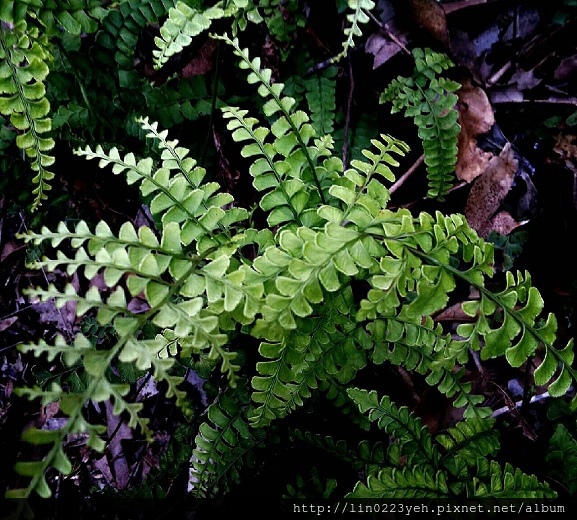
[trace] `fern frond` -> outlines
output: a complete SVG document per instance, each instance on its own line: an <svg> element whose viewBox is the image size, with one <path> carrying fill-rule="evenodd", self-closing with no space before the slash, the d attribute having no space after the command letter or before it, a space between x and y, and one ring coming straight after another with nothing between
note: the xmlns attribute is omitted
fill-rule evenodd
<svg viewBox="0 0 577 520"><path fill-rule="evenodd" d="M449 428L446 433L441 434L436 437L436 442L443 446L445 451L440 462L450 470L453 475L458 476L460 472L459 465L464 463L471 468L476 466L479 457L485 458L496 455L500 447L499 432L494 428L495 420L491 418L482 418L474 417L458 423L453 427Z"/></svg>
<svg viewBox="0 0 577 520"><path fill-rule="evenodd" d="M545 459L549 470L548 474L565 485L571 495L577 491L577 440L563 424L558 424L555 429L554 433L549 440L547 452Z"/></svg>
<svg viewBox="0 0 577 520"><path fill-rule="evenodd" d="M471 383L461 381L465 369L459 368L455 358L448 359L445 354L452 349L456 341L444 333L440 324L435 325L431 317L427 316L424 320L420 317L407 318L406 308L402 308L397 316L386 319L379 319L369 322L366 326L374 346L371 360L377 365L386 361L427 376L426 381L448 397L454 399L454 406L458 408L465 407L465 417L473 416L484 417L491 414L491 409L478 407L483 400L482 396L471 394ZM466 350L465 357L458 360L462 368L469 358Z"/></svg>
<svg viewBox="0 0 577 520"><path fill-rule="evenodd" d="M253 390L252 399L258 405L249 418L253 426L262 427L274 420L283 417L303 404L319 386L319 382L332 377L342 385L351 380L366 364L366 334L346 314L352 302L352 295L350 291L341 293L325 303L322 314L299 321L298 327L276 343L260 343L259 352L267 361L257 363L258 376L253 377L252 382Z"/></svg>
<svg viewBox="0 0 577 520"><path fill-rule="evenodd" d="M545 357L533 373L536 385L547 385L551 396L560 396L565 394L573 382L577 381L577 372L572 366L574 358L573 343L572 338L563 349L557 349L554 345L557 329L557 321L553 314L543 317L544 302L538 290L531 285L531 278L529 274L517 273L517 277L509 270L506 275L506 288L498 293L489 292L481 286L481 299L463 303L462 308L470 317L479 315L475 324L462 324L457 328L458 334L468 338L477 336L477 343L482 346L480 358L484 360L504 355L511 366L518 367L533 356L541 344L545 350ZM492 328L490 320L497 312L502 313L502 319L496 328Z"/></svg>
<svg viewBox="0 0 577 520"><path fill-rule="evenodd" d="M212 404L208 408L206 421L201 424L195 440L195 446L191 461L192 465L189 475L189 486L194 497L205 498L226 493L230 485L240 480L240 472L246 468L250 468L253 462L255 449L259 447L264 437L264 430L250 428L247 423L246 416L246 407L248 403L248 394L245 388L240 387L235 390L229 389L218 397L218 401Z"/></svg>
<svg viewBox="0 0 577 520"><path fill-rule="evenodd" d="M376 3L371 0L349 0L347 1L349 9L353 12L346 15L347 21L349 25L344 29L344 33L347 38L342 44L343 48L339 54L333 58L332 62L337 62L348 54L349 50L355 46L355 38L362 36L361 24L365 24L369 21L369 17L366 12L370 12L375 7Z"/></svg>
<svg viewBox="0 0 577 520"><path fill-rule="evenodd" d="M234 16L246 1L234 0L232 1L219 1L214 5L203 10L199 10L189 6L184 1L178 1L175 6L170 8L168 12L168 18L161 27L160 36L155 38L157 49L153 50L155 68L159 69L174 55L180 52L192 42L192 38L208 30L213 20Z"/></svg>
<svg viewBox="0 0 577 520"><path fill-rule="evenodd" d="M306 98L313 128L315 129L316 135L321 136L331 134L334 130L336 104L335 100L336 90L336 78L337 68L332 66L326 68L321 72L303 80L303 85L306 92Z"/></svg>
<svg viewBox="0 0 577 520"><path fill-rule="evenodd" d="M134 90L139 88L142 83L134 65L136 48L143 28L148 25L158 23L175 4L175 0L129 0L121 3L114 8L110 8L107 14L102 21L102 29L98 32L96 40L99 45L114 52L114 59L118 66L116 70L119 86L123 89L127 89L132 95ZM163 120L163 125L167 126Z"/></svg>
<svg viewBox="0 0 577 520"><path fill-rule="evenodd" d="M485 459L479 459L478 478L474 478L470 487L469 497L498 499L503 498L531 498L535 499L552 498L556 498L557 494L549 485L547 482L540 482L535 475L528 475L517 468L513 468L508 462L502 467L495 461L489 461Z"/></svg>
<svg viewBox="0 0 577 520"><path fill-rule="evenodd" d="M346 391L356 404L361 412L367 415L370 420L377 423L378 427L384 430L390 435L398 439L402 447L402 451L410 460L413 465L425 465L436 468L440 459L440 454L432 442L432 438L426 426L423 426L420 419L411 414L406 406L398 407L386 395L379 400L376 392L352 387Z"/></svg>
<svg viewBox="0 0 577 520"><path fill-rule="evenodd" d="M380 103L392 102L392 113L405 111L405 117L412 117L418 129L418 134L422 141L427 169L429 186L428 195L443 200L454 180L454 169L457 159L457 136L460 130L456 107L457 97L454 93L461 86L456 82L438 75L454 65L446 55L434 52L430 49L415 48L413 52L415 67L412 77L398 77L390 83L380 96Z"/></svg>
<svg viewBox="0 0 577 520"><path fill-rule="evenodd" d="M226 35L221 36L213 35L217 39L222 40L233 47L234 54L240 58L239 67L248 71L247 79L249 83L258 85L257 91L262 98L266 100L262 108L267 119L274 119L270 131L274 137L273 150L280 155L285 163L283 173L290 171L290 176L303 181L311 193L311 199L308 203L311 208L320 199L320 203L325 203L327 199L327 192L334 179L332 172L320 167L319 158L331 156L332 140L329 136L315 140L316 133L309 121L309 117L303 110L295 110L296 102L294 98L283 95L285 84L272 81L272 73L270 69L262 68L260 58L250 59L248 49L241 49L237 38L231 39ZM260 163L258 168L264 168L267 173L270 167ZM242 133L240 139L245 140L249 137ZM251 149L245 150L250 153Z"/></svg>
<svg viewBox="0 0 577 520"><path fill-rule="evenodd" d="M20 22L10 29L4 22L0 28L0 113L9 116L12 124L19 132L16 138L16 144L32 160L31 167L36 173L32 182L37 185L32 191L35 197L31 209L36 210L47 197L46 192L50 190L49 183L55 175L47 169L54 164L55 158L48 154L55 146L54 140L46 135L51 131L50 104L46 97L46 90L43 82L50 71L47 64L51 57L50 46L46 36L41 36L37 28L27 27L26 22Z"/></svg>
<svg viewBox="0 0 577 520"><path fill-rule="evenodd" d="M452 495L447 484L445 474L441 471L435 471L431 466L419 464L415 466L403 468L386 468L382 470L375 476L369 474L366 485L359 481L355 486L353 491L347 494L345 498L389 498L402 499L407 498L411 499L418 498L450 498Z"/></svg>

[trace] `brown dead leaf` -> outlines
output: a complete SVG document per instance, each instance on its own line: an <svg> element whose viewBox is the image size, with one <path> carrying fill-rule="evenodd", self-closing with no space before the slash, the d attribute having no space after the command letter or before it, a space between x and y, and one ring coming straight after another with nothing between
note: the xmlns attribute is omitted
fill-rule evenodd
<svg viewBox="0 0 577 520"><path fill-rule="evenodd" d="M449 32L448 32L446 16L445 12L441 5L435 0L409 0L410 9L415 23L425 29L448 50L450 43Z"/></svg>
<svg viewBox="0 0 577 520"><path fill-rule="evenodd" d="M504 147L499 156L495 156L490 160L487 169L474 182L469 193L465 208L465 216L470 226L477 231L481 237L486 238L493 229L492 219L512 186L518 166L518 162L509 142ZM497 224L501 225L499 220Z"/></svg>
<svg viewBox="0 0 577 520"><path fill-rule="evenodd" d="M215 40L209 39L202 45L197 54L182 70L182 77L188 78L199 75L203 75L211 70L213 63L212 56L218 44Z"/></svg>
<svg viewBox="0 0 577 520"><path fill-rule="evenodd" d="M369 54L373 55L373 69L378 68L399 52L401 48L399 45L379 33L374 33L368 37L365 47L365 52Z"/></svg>
<svg viewBox="0 0 577 520"><path fill-rule="evenodd" d="M0 332L1 332L7 329L18 320L18 316L14 316L0 320Z"/></svg>
<svg viewBox="0 0 577 520"><path fill-rule="evenodd" d="M434 319L435 322L444 321L469 322L474 321L474 319L463 311L462 306L462 302L458 302L439 313Z"/></svg>
<svg viewBox="0 0 577 520"><path fill-rule="evenodd" d="M458 97L459 122L461 130L458 136L458 157L455 169L456 176L461 180L470 182L486 170L489 162L493 155L480 149L477 145L476 136L488 132L495 123L494 111L483 88L473 86L469 80L465 80L457 93Z"/></svg>

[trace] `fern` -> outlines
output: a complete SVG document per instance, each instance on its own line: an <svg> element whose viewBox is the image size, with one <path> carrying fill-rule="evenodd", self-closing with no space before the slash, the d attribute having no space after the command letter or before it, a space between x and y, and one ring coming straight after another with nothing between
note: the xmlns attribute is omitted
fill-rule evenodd
<svg viewBox="0 0 577 520"><path fill-rule="evenodd" d="M418 134L423 144L425 163L427 167L429 186L428 195L442 200L454 181L454 168L457 158L457 136L460 130L456 107L457 97L454 93L461 86L456 82L439 75L454 65L446 55L427 49L415 48L412 53L416 64L413 74L409 77L400 76L393 80L380 96L380 103L392 102L391 113L405 111L405 117L412 117L418 129Z"/></svg>
<svg viewBox="0 0 577 520"><path fill-rule="evenodd" d="M21 236L26 243L50 245L57 250L54 258L47 256L32 264L36 269L62 270L85 279L85 289L46 287L29 291L30 298L54 299L58 306L75 301L77 315L93 317L112 332L110 345L97 346L80 333L69 345L61 338L20 347L38 356L61 357L64 365L85 371L86 385L76 388L20 389L23 395L58 401L69 421L58 431L47 433L30 430L25 439L50 447L42 461L19 464L19 472L31 478L28 488L12 495L51 494L44 474L51 467L64 474L72 468L60 445L67 435L86 430L90 435L90 447L105 449L101 428L84 417L85 403L112 400L117 413L126 413L131 426L140 428L150 440L153 436L139 404L127 400L128 385L112 377L118 366L126 363L164 383L168 394L185 413L191 414L175 363L182 362L216 381L220 390L197 434L190 482L197 496L223 495L236 484L262 442L297 410L310 411L324 397L364 432L374 423L391 438L384 460L382 450L363 442L346 451L353 467L366 470L367 480L356 485L350 497L427 497L522 496L547 497L555 494L536 478L492 460L499 446L489 411L462 375L472 350L484 360L501 357L513 368L534 360L538 348L546 355L535 371L535 383L548 386L552 396L564 395L576 379L571 342L558 349L555 316L543 317L544 304L529 276L507 272L504 290L491 290L487 282L494 274L494 248L470 228L462 215L412 214L406 209L388 210L393 170L408 149L406 144L382 133L346 167L335 154L331 135L318 136L310 118L258 58L253 59L237 39L224 35L214 37L227 44L260 97L264 124L242 107L224 106L221 112L232 140L238 144L267 220L261 227L251 224L251 211L238 207L180 143L146 117L136 121L150 145L150 156L140 158L117 147L86 146L75 153L123 177L138 189L152 216L151 225L138 228L128 221L113 232L104 221L93 227L81 221L72 228L62 222L54 231L47 228ZM386 362L419 375L465 411L465 419L435 439L410 410L356 386L368 368L381 378ZM449 335L432 317L451 303L457 289L473 288L479 297L461 304L471 320ZM260 342L255 366L248 365L243 347L248 340ZM324 447L344 457L346 448L325 436ZM132 313L131 299L145 299L145 312ZM90 283L99 274L108 288L100 291ZM306 436L318 445L321 438Z"/></svg>
<svg viewBox="0 0 577 520"><path fill-rule="evenodd" d="M240 473L245 469L251 467L254 462L253 451L261 444L264 437L264 430L252 430L247 424L245 407L248 403L249 396L246 388L238 388L233 392L231 388L218 397L218 401L209 406L207 412L207 420L200 425L199 432L196 437L189 476L189 486L194 497L203 498L225 494L231 485L240 482Z"/></svg>
<svg viewBox="0 0 577 520"><path fill-rule="evenodd" d="M362 36L361 24L365 24L369 21L369 17L366 13L372 11L375 7L376 3L371 0L347 0L349 9L349 10L353 11L345 16L349 25L344 29L344 33L347 39L343 42L341 52L331 60L334 62L338 61L347 55L350 49L355 46L355 38Z"/></svg>
<svg viewBox="0 0 577 520"><path fill-rule="evenodd" d="M31 209L36 210L47 197L46 193L50 188L49 183L55 175L47 169L54 164L54 157L48 154L55 146L54 140L48 136L51 129L51 120L49 116L50 105L46 97L46 90L43 82L50 71L46 62L51 59L50 47L47 38L40 35L38 29L26 27L25 22L20 22L12 28L3 23L0 29L0 113L9 116L12 124L20 132L16 138L16 144L32 160L31 167L36 173L32 181L36 186L33 191L35 197Z"/></svg>
<svg viewBox="0 0 577 520"><path fill-rule="evenodd" d="M219 1L214 5L201 11L189 6L182 1L178 1L174 7L170 8L167 19L163 24L160 31L160 36L155 38L155 43L157 47L153 52L155 68L160 69L174 55L179 53L192 42L192 38L208 30L213 20L238 15L250 4L249 0L234 0L230 1Z"/></svg>
<svg viewBox="0 0 577 520"><path fill-rule="evenodd" d="M550 476L558 480L565 485L570 494L574 494L577 490L577 440L573 434L562 424L558 424L555 429L554 433L549 440L546 458Z"/></svg>
<svg viewBox="0 0 577 520"><path fill-rule="evenodd" d="M489 459L499 448L498 438L492 428L493 420L473 419L458 423L446 433L433 439L427 428L405 407L398 407L386 396L379 400L376 392L351 387L348 392L359 408L363 412L383 430L401 445L401 453L407 456L407 464L405 468L388 467L368 476L366 483L358 482L347 498L471 498L475 497L496 498L554 498L556 494L547 483L539 482L535 476L525 474L506 463L503 468L494 460Z"/></svg>
<svg viewBox="0 0 577 520"><path fill-rule="evenodd" d="M330 134L334 131L334 125L336 105L335 101L336 87L336 82L335 78L337 71L336 67L328 67L318 74L304 80L304 86L306 90L306 97L309 111L313 127L318 136Z"/></svg>

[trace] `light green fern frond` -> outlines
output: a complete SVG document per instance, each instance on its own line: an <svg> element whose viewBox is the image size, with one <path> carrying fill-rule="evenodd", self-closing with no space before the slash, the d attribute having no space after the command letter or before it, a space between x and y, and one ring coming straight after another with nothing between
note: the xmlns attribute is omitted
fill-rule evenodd
<svg viewBox="0 0 577 520"><path fill-rule="evenodd" d="M192 38L208 30L214 20L233 16L248 2L244 0L234 0L232 1L219 1L214 5L203 10L199 10L189 6L185 2L179 1L168 11L168 18L161 27L160 36L155 38L155 43L157 47L153 52L155 68L159 69L174 55L179 53L192 42Z"/></svg>
<svg viewBox="0 0 577 520"><path fill-rule="evenodd" d="M454 169L457 159L457 136L460 130L458 122L458 113L456 109L457 97L454 93L461 86L456 82L439 75L454 65L446 55L434 52L430 49L417 48L412 51L416 66L411 77L400 76L393 80L380 96L380 103L392 102L392 113L403 111L406 117L412 117L418 129L418 134L423 144L425 163L427 167L429 187L428 195L443 200L454 181Z"/></svg>
<svg viewBox="0 0 577 520"><path fill-rule="evenodd" d="M475 343L481 346L481 358L485 360L504 355L511 366L518 367L533 356L541 345L545 350L545 357L533 373L536 385L549 385L549 393L554 396L564 395L572 384L577 380L577 372L573 367L574 354L572 338L563 348L556 348L554 344L557 330L557 322L554 314L543 317L544 303L538 290L531 285L531 278L529 274L517 273L517 277L509 270L506 275L506 288L498 293L490 292L481 287L480 299L463 303L463 310L470 316L479 314L477 321L471 324L461 324L458 328L458 333L464 337L476 339ZM497 312L502 313L502 317L494 329L491 319Z"/></svg>
<svg viewBox="0 0 577 520"><path fill-rule="evenodd" d="M348 0L348 7L352 12L346 15L348 26L344 29L344 33L347 38L343 43L343 49L338 55L333 58L333 62L338 61L347 55L350 49L355 46L355 38L362 36L361 24L366 24L369 20L368 12L375 8L376 3L371 0Z"/></svg>
<svg viewBox="0 0 577 520"><path fill-rule="evenodd" d="M17 130L16 144L31 160L31 169L36 172L32 182L37 186L31 191L35 195L31 210L36 210L47 197L46 192L50 190L49 183L55 175L47 169L55 163L54 157L48 154L55 146L54 140L48 135L51 130L50 105L47 99L44 81L49 72L47 62L51 59L50 46L46 37L41 35L37 28L27 27L25 22L20 22L12 27L2 22L0 29L0 113L10 117L10 121Z"/></svg>

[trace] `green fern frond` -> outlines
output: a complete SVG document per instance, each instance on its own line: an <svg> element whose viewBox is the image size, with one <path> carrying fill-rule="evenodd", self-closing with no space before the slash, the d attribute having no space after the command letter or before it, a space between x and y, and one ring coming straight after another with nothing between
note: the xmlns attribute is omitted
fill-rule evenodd
<svg viewBox="0 0 577 520"><path fill-rule="evenodd" d="M499 433L495 428L495 420L491 418L484 418L474 417L460 422L448 429L446 433L441 434L436 437L436 442L443 446L445 451L440 462L455 476L462 474L466 477L466 470L461 470L460 466L465 463L469 469L475 467L480 457L485 458L496 455L500 448Z"/></svg>
<svg viewBox="0 0 577 520"><path fill-rule="evenodd" d="M366 334L346 314L352 302L352 293L345 291L324 303L323 314L298 321L299 326L277 343L260 343L259 352L266 361L257 363L258 376L253 377L252 382L253 390L252 399L258 405L249 418L253 426L262 427L274 420L281 418L302 405L318 387L320 382L332 377L342 385L351 380L366 364Z"/></svg>
<svg viewBox="0 0 577 520"><path fill-rule="evenodd" d="M226 493L230 485L240 480L240 472L252 465L255 450L259 447L265 435L264 430L249 428L246 417L249 396L245 388L240 387L235 390L229 389L218 397L218 401L210 405L207 412L207 420L200 425L199 432L195 440L195 446L191 460L192 466L190 470L189 483L193 497L204 498Z"/></svg>
<svg viewBox="0 0 577 520"><path fill-rule="evenodd" d="M456 331L466 338L477 337L477 344L482 345L481 356L483 360L504 355L511 366L518 367L533 356L541 344L545 350L545 357L533 373L536 385L549 385L549 391L552 396L560 396L566 393L572 382L577 381L577 372L572 366L574 358L573 343L572 338L563 349L557 349L553 344L556 338L557 324L555 316L550 313L546 318L541 315L545 305L537 289L531 285L531 278L529 274L517 273L517 277L509 271L506 274L506 288L498 293L489 292L481 286L481 299L462 303L463 310L470 316L479 316L474 324L461 324ZM491 326L491 318L497 313L503 313L496 329Z"/></svg>
<svg viewBox="0 0 577 520"><path fill-rule="evenodd" d="M121 3L115 8L110 8L106 16L102 21L102 29L98 32L96 41L101 46L114 52L114 59L118 65L117 72L119 86L130 91L138 88L142 83L134 66L136 48L142 31L145 26L158 23L175 4L175 0L129 0Z"/></svg>
<svg viewBox="0 0 577 520"><path fill-rule="evenodd" d="M272 82L272 73L270 69L262 68L260 58L250 59L247 49L241 49L236 38L232 40L227 36L214 36L217 39L222 40L233 47L235 55L240 58L239 67L244 70L248 70L248 83L258 85L257 92L266 100L262 108L265 116L269 119L275 119L270 128L253 129L258 122L255 118L245 118L248 112L229 107L223 109L225 118L232 119L228 125L229 130L233 130L233 138L240 143L247 140L254 141L243 147L242 155L246 157L259 156L251 168L251 173L255 178L255 186L260 190L276 187L272 194L267 194L271 201L270 208L278 206L277 198L281 198L290 209L279 208L273 221L280 223L293 220L296 212L303 224L312 227L318 224L315 211L319 202L323 204L327 201L327 191L334 178L333 172L317 166L320 158L329 156L333 141L329 138L314 139L316 133L309 121L309 117L303 110L295 110L296 100L288 96L283 96L284 83ZM270 133L274 138L274 143L265 143L265 139ZM281 182L288 178L287 186L276 186Z"/></svg>
<svg viewBox="0 0 577 520"><path fill-rule="evenodd" d="M535 475L529 475L514 467L507 463L502 468L497 462L492 460L480 459L479 464L478 473L479 477L473 479L468 497L501 499L528 498L538 499L549 498L557 498L557 493L545 482L540 482Z"/></svg>
<svg viewBox="0 0 577 520"><path fill-rule="evenodd" d="M372 422L376 422L379 427L400 441L402 447L402 451L414 465L426 464L431 467L437 467L441 456L432 442L432 438L426 426L423 426L420 419L411 414L406 406L398 407L386 395L379 400L376 392L352 387L346 391L362 413L366 414Z"/></svg>
<svg viewBox="0 0 577 520"><path fill-rule="evenodd" d="M331 134L334 130L336 104L335 100L336 90L336 78L337 68L332 66L309 78L304 79L303 83L311 121L317 135L320 136Z"/></svg>
<svg viewBox="0 0 577 520"><path fill-rule="evenodd" d="M442 471L435 471L431 466L421 464L404 468L384 468L375 476L369 474L366 485L359 481L355 486L353 491L347 494L345 498L392 498L397 499L448 498L452 496L447 483L445 475Z"/></svg>
<svg viewBox="0 0 577 520"><path fill-rule="evenodd" d="M558 424L555 429L554 433L549 440L547 452L545 459L549 470L548 474L553 478L565 485L570 494L574 494L577 490L577 440L563 424Z"/></svg>
<svg viewBox="0 0 577 520"><path fill-rule="evenodd" d="M336 62L343 58L348 54L349 50L355 46L355 38L362 36L361 24L366 24L370 19L367 13L371 11L375 7L376 3L371 0L347 0L349 9L353 12L346 15L347 21L349 25L344 29L344 33L347 38L343 43L343 49L338 55L334 57L332 61Z"/></svg>
<svg viewBox="0 0 577 520"><path fill-rule="evenodd" d="M192 38L208 30L214 20L234 16L248 2L244 0L234 0L232 1L219 1L214 5L203 10L199 10L189 6L184 2L178 1L175 6L169 9L168 18L161 27L160 36L155 38L157 49L153 50L155 68L159 69L174 55L179 53L192 42Z"/></svg>
<svg viewBox="0 0 577 520"><path fill-rule="evenodd" d="M406 117L412 117L418 129L418 134L423 144L425 163L427 167L429 187L428 193L430 197L443 199L454 181L454 169L457 159L457 136L460 130L456 108L457 96L453 93L461 87L457 82L438 76L445 70L451 68L453 64L446 55L434 52L430 49L415 48L413 52L415 67L412 77L398 77L390 83L380 96L380 103L392 102L392 113L404 111Z"/></svg>
<svg viewBox="0 0 577 520"><path fill-rule="evenodd" d="M479 407L483 400L483 396L473 395L471 391L472 384L461 380L464 373L464 368L457 369L459 363L462 368L468 360L468 353L465 349L465 358L461 357L458 363L455 358L446 358L446 352L452 350L455 343L460 344L444 333L440 324L435 325L430 315L425 318L417 317L407 318L405 307L396 316L386 319L378 319L368 323L367 328L374 346L371 360L377 365L386 361L427 376L426 381L450 398L454 398L454 406L458 408L465 407L465 417L474 416L484 417L491 414L491 409Z"/></svg>
<svg viewBox="0 0 577 520"><path fill-rule="evenodd" d="M50 71L47 64L51 57L50 46L47 38L39 33L38 29L26 26L26 22L20 22L12 28L3 23L0 29L0 113L9 116L12 124L19 132L16 138L16 144L32 160L31 167L36 173L32 182L37 185L32 192L35 197L31 207L34 212L47 198L46 192L50 190L49 183L55 175L47 169L54 164L55 158L48 154L55 146L54 140L47 135L51 130L50 105L46 97L46 90L43 82Z"/></svg>

